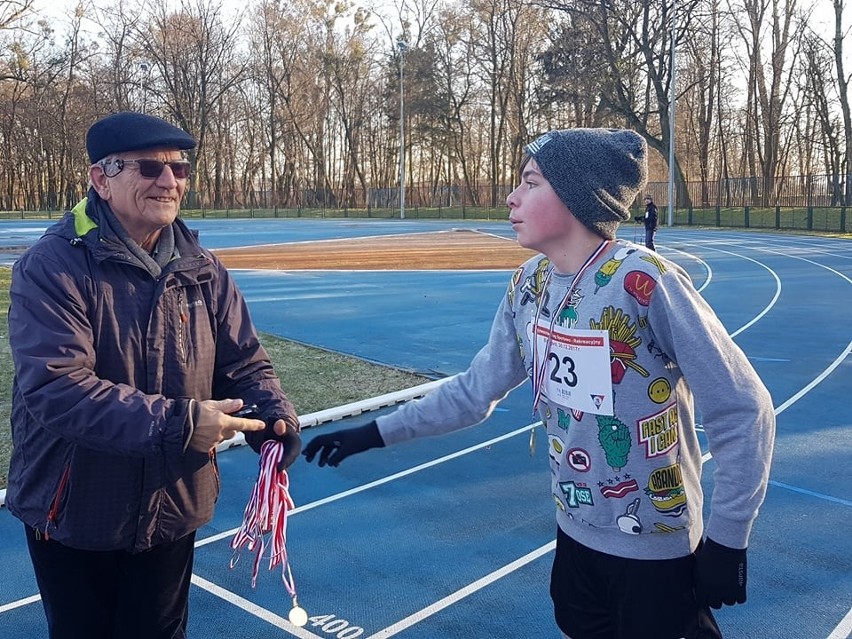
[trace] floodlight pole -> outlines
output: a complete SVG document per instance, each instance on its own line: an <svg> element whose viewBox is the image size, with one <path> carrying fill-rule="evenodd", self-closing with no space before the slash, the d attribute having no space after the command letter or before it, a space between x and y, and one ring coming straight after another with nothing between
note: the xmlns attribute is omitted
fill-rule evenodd
<svg viewBox="0 0 852 639"><path fill-rule="evenodd" d="M400 211L400 219L405 219L405 146L404 123L404 76L403 72L404 66L404 55L409 45L399 37L396 42L400 54L399 67L400 122L399 141L399 189Z"/></svg>
<svg viewBox="0 0 852 639"><path fill-rule="evenodd" d="M674 173L675 151L675 113L676 91L675 39L676 14L676 4L677 0L672 0L672 8L670 42L671 53L670 62L670 85L671 89L670 94L669 117L669 151L668 166L669 170L668 191L668 226L673 226L674 220Z"/></svg>
<svg viewBox="0 0 852 639"><path fill-rule="evenodd" d="M142 61L138 64L142 77L142 112L147 114L147 101L148 83L148 79L150 72L150 67L147 61Z"/></svg>

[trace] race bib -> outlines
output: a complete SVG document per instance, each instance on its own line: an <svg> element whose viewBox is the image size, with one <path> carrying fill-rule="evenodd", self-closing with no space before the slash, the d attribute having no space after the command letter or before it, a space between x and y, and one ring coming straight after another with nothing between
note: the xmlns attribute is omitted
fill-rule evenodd
<svg viewBox="0 0 852 639"><path fill-rule="evenodd" d="M542 394L551 401L574 410L601 415L613 415L613 394L611 377L609 337L607 330L552 328L540 321L535 328L536 350L546 358L542 364L545 368L542 380Z"/></svg>

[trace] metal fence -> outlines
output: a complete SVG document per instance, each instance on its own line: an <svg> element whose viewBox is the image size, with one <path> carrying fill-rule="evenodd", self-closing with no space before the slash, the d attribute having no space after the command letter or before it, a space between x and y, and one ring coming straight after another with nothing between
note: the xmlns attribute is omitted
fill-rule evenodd
<svg viewBox="0 0 852 639"><path fill-rule="evenodd" d="M508 213L505 199L514 187L502 185L459 186L455 185L415 186L405 188L405 206L400 207L400 188L335 190L329 189L304 189L279 193L267 190L222 192L215 196L197 191L187 193L182 212L183 217L256 217L260 218L317 217L389 218L434 219L438 218L504 220ZM769 183L761 178L732 178L708 182L691 182L677 186L672 217L668 219L668 182L650 182L644 192L651 194L659 209L662 224L713 226L835 232L847 233L847 209L843 193L845 176L816 175L777 178ZM0 211L0 219L55 218L62 214L55 210L38 211L22 209L17 211ZM641 195L634 203L634 214L639 215L643 209Z"/></svg>

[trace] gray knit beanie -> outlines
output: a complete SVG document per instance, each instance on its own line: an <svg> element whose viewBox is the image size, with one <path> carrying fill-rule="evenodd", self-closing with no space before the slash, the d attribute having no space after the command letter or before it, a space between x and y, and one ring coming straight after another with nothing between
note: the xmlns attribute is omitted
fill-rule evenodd
<svg viewBox="0 0 852 639"><path fill-rule="evenodd" d="M526 146L524 151L535 160L539 168L560 199L577 219L596 234L607 239L613 239L619 224L630 218L629 208L637 195L645 186L647 179L646 143L644 139L633 130L576 128L548 132Z"/></svg>

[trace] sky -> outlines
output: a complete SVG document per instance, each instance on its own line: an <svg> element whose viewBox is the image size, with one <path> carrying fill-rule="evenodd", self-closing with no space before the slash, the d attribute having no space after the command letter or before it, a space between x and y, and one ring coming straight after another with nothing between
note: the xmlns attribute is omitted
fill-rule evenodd
<svg viewBox="0 0 852 639"><path fill-rule="evenodd" d="M814 6L814 12L810 23L812 27L820 26L825 29L828 35L833 34L833 17L832 0L798 0L801 7ZM61 20L67 16L77 5L80 0L34 0L34 7L39 15ZM224 8L228 11L237 12L252 3L254 0L221 0ZM114 0L85 0L99 6L108 6L114 3ZM847 15L844 21L848 24L852 23L852 7L847 7L846 11Z"/></svg>

